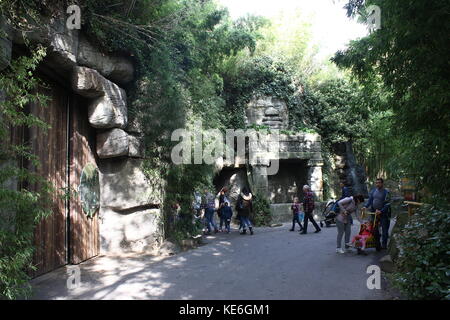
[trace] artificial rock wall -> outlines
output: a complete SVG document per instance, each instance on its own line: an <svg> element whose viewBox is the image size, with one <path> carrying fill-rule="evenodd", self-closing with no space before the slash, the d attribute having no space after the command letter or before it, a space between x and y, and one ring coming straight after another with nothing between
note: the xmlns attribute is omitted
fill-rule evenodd
<svg viewBox="0 0 450 320"><path fill-rule="evenodd" d="M26 37L32 44L41 44L47 47L47 56L42 65L55 74L76 93L88 99L88 120L90 125L97 129L96 150L99 161L98 166L100 173L100 208L99 215L100 221L101 254L121 253L132 251L145 251L153 248L160 239L159 227L161 196L154 186L146 177L141 168L144 156L144 150L142 130L135 123L131 124L128 113L126 92L122 87L134 79L134 68L132 62L125 58L105 55L87 40L79 30L67 30L64 16L60 18L43 18L44 23L31 32L27 32ZM3 23L0 16L0 27L4 32L0 36L0 68L6 67L9 63L13 46L25 44L25 34Z"/></svg>

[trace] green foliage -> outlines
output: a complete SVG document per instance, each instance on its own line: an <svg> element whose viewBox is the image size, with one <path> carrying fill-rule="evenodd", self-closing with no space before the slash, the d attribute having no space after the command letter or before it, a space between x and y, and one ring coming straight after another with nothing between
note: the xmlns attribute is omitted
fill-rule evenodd
<svg viewBox="0 0 450 320"><path fill-rule="evenodd" d="M33 71L45 55L45 48L37 47L30 57L23 56L11 62L11 65L0 73L0 87L4 96L0 98L0 139L2 143L0 147L0 285L0 298L12 299L29 295L30 289L28 282L29 278L27 271L33 269L32 263L33 251L34 227L41 219L49 214L51 187L43 178L24 168L19 163L25 159L31 162L34 167L40 166L37 158L31 153L27 146L17 142L11 141L10 133L12 128L36 126L45 129L48 125L26 112L25 107L30 103L45 103L45 97L34 92L40 82L33 76ZM39 191L32 191L25 189L27 184L40 186Z"/></svg>
<svg viewBox="0 0 450 320"><path fill-rule="evenodd" d="M322 136L324 143L330 145L334 143L357 140L366 135L366 123L369 115L367 106L362 95L362 91L355 82L344 79L328 79L312 87L311 93L305 93L306 99L302 110L308 120L309 124Z"/></svg>
<svg viewBox="0 0 450 320"><path fill-rule="evenodd" d="M396 286L411 299L441 299L450 300L450 237L449 233L450 227L450 208L439 206L425 206L417 210L416 214L412 216L410 220L400 232L394 235L400 249L400 253L396 263L397 270L393 275L394 285Z"/></svg>
<svg viewBox="0 0 450 320"><path fill-rule="evenodd" d="M255 95L263 96L264 95L275 97L285 101L290 112L290 122L294 123L293 128L304 128L301 113L295 111L299 108L300 104L298 94L296 94L296 86L294 82L293 74L288 71L283 63L279 62L268 56L257 56L243 60L230 60L227 67L224 71L224 96L226 100L228 118L227 125L228 128L245 128L245 107Z"/></svg>
<svg viewBox="0 0 450 320"><path fill-rule="evenodd" d="M394 141L397 147L390 160L397 163L409 174L413 174L432 192L450 200L450 90L448 60L450 49L448 45L448 35L450 31L450 5L448 1L429 0L406 1L380 0L358 1L349 2L349 13L361 12L369 5L378 5L382 11L382 25L380 29L359 40L351 42L349 48L344 52L338 52L334 58L338 65L349 69L367 88L387 96L385 109L391 108L393 113L390 129L391 136L389 141ZM382 84L383 90L379 90L378 82Z"/></svg>
<svg viewBox="0 0 450 320"><path fill-rule="evenodd" d="M270 204L267 198L259 194L255 194L254 197L253 204L252 202L253 208L253 221L256 227L257 226L268 226L270 225L272 221L272 217L270 208Z"/></svg>

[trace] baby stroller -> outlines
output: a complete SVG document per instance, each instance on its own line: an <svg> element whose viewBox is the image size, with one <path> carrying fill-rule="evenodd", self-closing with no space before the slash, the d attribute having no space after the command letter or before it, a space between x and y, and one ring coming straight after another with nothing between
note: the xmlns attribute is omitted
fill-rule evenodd
<svg viewBox="0 0 450 320"><path fill-rule="evenodd" d="M367 213L374 216L373 221L369 220L362 224L361 224L359 233L353 238L352 242L353 246L358 250L358 254L364 254L363 249L371 248L375 248L377 252L381 250L379 231L379 218L377 214L373 213ZM364 212L362 216L364 219Z"/></svg>
<svg viewBox="0 0 450 320"><path fill-rule="evenodd" d="M339 206L338 206L336 201L332 200L329 200L322 213L322 218L320 222L320 226L323 227L324 223L326 227L330 227L330 225L335 224L336 224L336 217L339 212Z"/></svg>

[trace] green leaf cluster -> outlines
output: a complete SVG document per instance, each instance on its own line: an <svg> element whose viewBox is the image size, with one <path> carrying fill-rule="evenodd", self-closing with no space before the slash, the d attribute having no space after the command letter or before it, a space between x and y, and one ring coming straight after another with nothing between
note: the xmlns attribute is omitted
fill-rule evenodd
<svg viewBox="0 0 450 320"><path fill-rule="evenodd" d="M450 300L450 237L449 233L450 227L450 213L449 208L441 205L434 206L428 205L421 208L412 216L410 220L400 232L394 235L399 247L400 253L396 261L396 271L393 275L393 284L411 299L441 299Z"/></svg>

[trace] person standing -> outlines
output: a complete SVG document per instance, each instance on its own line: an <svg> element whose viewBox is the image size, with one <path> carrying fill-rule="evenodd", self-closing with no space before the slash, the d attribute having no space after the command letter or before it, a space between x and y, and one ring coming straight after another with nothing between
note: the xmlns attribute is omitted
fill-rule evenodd
<svg viewBox="0 0 450 320"><path fill-rule="evenodd" d="M231 229L230 226L232 215L233 214L232 211L231 207L230 207L228 202L224 202L223 206L222 207L222 213L221 213L224 220L225 225L225 229L227 233L230 233Z"/></svg>
<svg viewBox="0 0 450 320"><path fill-rule="evenodd" d="M340 211L336 218L336 224L338 232L337 237L337 244L336 253L344 253L344 250L341 248L343 235L345 234L345 248L348 249L350 248L351 226L351 215L356 212L358 204L363 203L365 198L361 195L347 197L338 201L338 205L340 209Z"/></svg>
<svg viewBox="0 0 450 320"><path fill-rule="evenodd" d="M351 196L352 195L349 187L347 187L344 181L340 181L339 185L340 185L341 190L341 194L340 198L336 201L331 210L332 211L336 213L337 213L338 209L338 201Z"/></svg>
<svg viewBox="0 0 450 320"><path fill-rule="evenodd" d="M218 231L217 227L214 222L215 202L215 198L213 194L208 190L206 188L205 193L204 199L205 213L205 219L206 221L208 234L212 233L211 232L211 227L215 228L213 229L216 234Z"/></svg>
<svg viewBox="0 0 450 320"><path fill-rule="evenodd" d="M252 195L247 187L244 187L241 193L238 198L236 205L238 216L241 222L242 232L241 234L246 234L246 228L248 227L250 231L251 235L253 235L254 234L252 226L250 220L249 221L250 214L252 211Z"/></svg>
<svg viewBox="0 0 450 320"><path fill-rule="evenodd" d="M302 207L301 209L302 204L299 202L299 198L298 197L294 197L294 202L291 206L291 208L293 216L292 227L289 231L295 231L295 223L298 223L301 232L303 230L303 226L301 224L300 219L300 215L302 212Z"/></svg>
<svg viewBox="0 0 450 320"><path fill-rule="evenodd" d="M304 198L303 202L304 216L303 231L299 233L301 234L305 234L307 233L308 221L309 219L312 223L316 230L315 233L317 233L321 231L320 227L319 227L314 219L313 214L314 209L315 207L314 200L314 196L312 192L311 193L310 188L307 184L303 186Z"/></svg>
<svg viewBox="0 0 450 320"><path fill-rule="evenodd" d="M369 208L370 211L378 215L379 220L382 231L382 240L380 245L382 249L386 249L389 236L389 230L391 214L390 201L390 194L388 190L384 188L384 180L381 178L377 178L375 188L373 188L369 194L369 198L368 202L364 206L364 208ZM380 238L379 229L375 225L375 237L379 243ZM375 216L372 217L373 220Z"/></svg>
<svg viewBox="0 0 450 320"><path fill-rule="evenodd" d="M217 211L219 219L220 219L219 231L222 232L223 226L225 223L225 219L222 214L222 209L224 205L225 201L229 203L229 199L227 198L226 193L229 190L225 187L221 189L218 195L219 202Z"/></svg>

